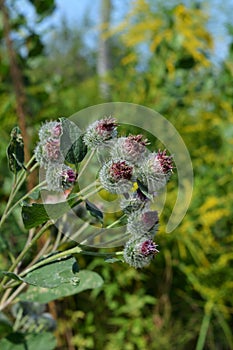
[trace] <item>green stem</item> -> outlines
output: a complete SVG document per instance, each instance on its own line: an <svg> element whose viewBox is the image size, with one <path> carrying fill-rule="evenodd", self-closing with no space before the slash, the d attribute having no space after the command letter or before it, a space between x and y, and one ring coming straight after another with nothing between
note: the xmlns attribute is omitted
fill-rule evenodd
<svg viewBox="0 0 233 350"><path fill-rule="evenodd" d="M89 193L85 196L84 196L80 198L84 201L88 198L94 194L98 193L103 187L100 185L100 186L95 189L95 190Z"/></svg>
<svg viewBox="0 0 233 350"><path fill-rule="evenodd" d="M201 326L197 343L196 348L195 350L203 350L205 343L208 330L211 317L212 311L213 310L207 310L204 315Z"/></svg>
<svg viewBox="0 0 233 350"><path fill-rule="evenodd" d="M75 193L75 196L73 193L72 196L73 198L77 198L81 196L84 193L91 188L99 184L99 183L98 181L94 181L94 182L90 184L84 188L79 191L80 192Z"/></svg>
<svg viewBox="0 0 233 350"><path fill-rule="evenodd" d="M7 213L7 218L10 214L18 204L30 196L33 192L42 187L45 185L46 185L46 181L44 181L42 182L36 186L26 194L17 201L10 209Z"/></svg>
<svg viewBox="0 0 233 350"><path fill-rule="evenodd" d="M1 311L9 305L11 304L11 303L17 296L27 285L26 283L23 283L18 286L17 284L18 287L10 296L6 301L2 299L2 301L0 307L0 311ZM10 290L9 288L6 292L10 291Z"/></svg>
<svg viewBox="0 0 233 350"><path fill-rule="evenodd" d="M26 172L25 170L22 174L22 176L19 176L18 183L16 187L14 193L14 197L19 190L25 181L26 177L30 175L39 165L39 163L35 163L37 164L34 164L30 170Z"/></svg>
<svg viewBox="0 0 233 350"><path fill-rule="evenodd" d="M78 175L78 179L79 179L87 167L93 156L95 152L95 149L93 149L90 154L85 164L82 168L79 174Z"/></svg>
<svg viewBox="0 0 233 350"><path fill-rule="evenodd" d="M122 221L122 219L126 217L128 215L124 214L120 217L120 218L111 224L106 227L106 229L112 228L113 227Z"/></svg>
<svg viewBox="0 0 233 350"><path fill-rule="evenodd" d="M11 266L8 270L8 272L13 272L14 270L17 266L19 264L30 249L38 240L47 229L47 228L53 224L53 220L49 220L37 233L31 241L32 242L29 242L27 246L25 246L21 253L19 255ZM0 285L0 293L4 288L4 286L5 282L10 278L7 276L5 276L2 281Z"/></svg>
<svg viewBox="0 0 233 350"><path fill-rule="evenodd" d="M35 269L52 262L58 259L66 257L69 255L74 254L80 253L83 250L79 247L77 246L75 247L70 249L53 255L40 261L29 268L23 271L20 275L20 277L22 277L24 276Z"/></svg>
<svg viewBox="0 0 233 350"><path fill-rule="evenodd" d="M111 224L105 227L99 231L98 230L94 233L88 237L88 240L92 239L98 236L104 232L104 231L113 227L122 221L123 218L127 216L126 214L123 214L119 219L115 221ZM80 243L84 244L87 243L87 239L85 239L85 240Z"/></svg>
<svg viewBox="0 0 233 350"><path fill-rule="evenodd" d="M17 175L14 176L14 183L13 183L10 195L0 222L0 227L2 226L6 219L9 215L9 210L8 210L12 203L12 202L20 188L24 182L26 178L38 165L38 163L36 163L30 170L28 173L23 169L17 178ZM35 157L33 156L26 165L27 168L33 161ZM10 208L10 212L14 209ZM16 206L15 204L14 207Z"/></svg>
<svg viewBox="0 0 233 350"><path fill-rule="evenodd" d="M109 253L105 252L106 253L88 251L84 250L83 249L81 245L79 245L75 247L62 252L58 252L58 253L51 256L40 261L29 268L23 271L19 276L22 277L26 275L30 272L40 267L48 264L62 258L66 258L70 255L77 254L88 255L102 257L122 255L122 251Z"/></svg>
<svg viewBox="0 0 233 350"><path fill-rule="evenodd" d="M7 217L7 212L11 204L14 197L14 191L16 186L17 180L16 174L15 176L14 174L14 179L10 194L4 211L0 221L0 227L2 226L5 221Z"/></svg>
<svg viewBox="0 0 233 350"><path fill-rule="evenodd" d="M89 222L85 222L74 234L69 237L72 241L73 240L77 239L78 236L89 226ZM66 240L66 235L63 240L61 242L67 241Z"/></svg>

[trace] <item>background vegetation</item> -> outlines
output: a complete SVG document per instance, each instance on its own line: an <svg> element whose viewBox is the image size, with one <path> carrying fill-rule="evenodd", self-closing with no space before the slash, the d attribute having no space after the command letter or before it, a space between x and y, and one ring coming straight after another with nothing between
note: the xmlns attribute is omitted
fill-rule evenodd
<svg viewBox="0 0 233 350"><path fill-rule="evenodd" d="M42 121L70 115L86 107L103 102L132 102L150 107L165 116L177 129L184 140L191 155L194 172L194 190L191 205L184 219L177 229L170 234L165 234L164 229L176 197L176 181L170 183L166 208L161 215L161 225L157 240L161 251L149 268L137 271L121 263L107 264L100 258L82 258L80 264L99 273L105 280L104 286L100 289L87 292L48 304L47 308L57 322L55 333L57 340L57 349L154 350L188 349L233 350L232 328L233 324L233 286L232 275L233 259L232 244L233 208L232 177L233 115L232 111L233 45L229 47L229 55L217 66L212 63L213 39L206 28L207 18L200 5L194 2L188 7L182 4L166 7L162 5L154 6L154 1L139 0L132 2L131 9L120 24L111 25L109 1L103 1L101 18L106 20L99 30L102 34L98 45L91 47L85 42L85 30L91 26L90 20L72 29L64 22L45 39L30 23L19 7L19 1L1 1L0 26L0 137L1 141L0 156L0 215L3 209L10 191L10 175L6 165L6 149L12 127L19 124L23 132L28 155L32 153L37 137L37 131ZM10 264L4 250L19 251L27 235L20 218L20 209L15 211L5 225L0 237L0 266L3 270ZM53 0L40 1L30 0L36 11L38 25L55 10ZM106 65L101 67L97 64L104 57L107 61ZM37 182L35 177L29 181Z"/></svg>

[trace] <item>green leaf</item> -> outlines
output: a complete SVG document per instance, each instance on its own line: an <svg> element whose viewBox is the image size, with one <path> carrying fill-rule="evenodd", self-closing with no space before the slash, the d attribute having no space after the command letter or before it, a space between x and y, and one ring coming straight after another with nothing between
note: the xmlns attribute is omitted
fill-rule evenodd
<svg viewBox="0 0 233 350"><path fill-rule="evenodd" d="M80 280L79 285L68 283L63 283L57 288L50 289L33 286L29 287L26 293L22 293L19 298L23 301L29 301L43 303L47 303L54 300L71 295L76 294L88 289L92 289L101 287L103 283L103 278L95 272L87 270L82 270L76 275Z"/></svg>
<svg viewBox="0 0 233 350"><path fill-rule="evenodd" d="M60 287L61 285L65 283L69 285L73 285L73 284L78 282L77 274L73 272L73 265L77 261L73 258L66 260L58 261L54 262L39 268L27 274L23 281L29 284L41 287L50 288Z"/></svg>
<svg viewBox="0 0 233 350"><path fill-rule="evenodd" d="M44 17L50 15L55 9L55 1L53 0L42 0L44 1L38 0L29 0L34 6L37 13L42 16Z"/></svg>
<svg viewBox="0 0 233 350"><path fill-rule="evenodd" d="M12 326L12 325L9 319L1 312L0 313L0 338L2 338L6 336L7 334L11 333L13 329Z"/></svg>
<svg viewBox="0 0 233 350"><path fill-rule="evenodd" d="M83 136L82 132L76 124L65 118L59 118L62 123L63 133L61 137L61 150L67 162L75 165L82 161L86 155L87 151L87 147L84 143L83 140Z"/></svg>
<svg viewBox="0 0 233 350"><path fill-rule="evenodd" d="M66 161L72 164L76 164L79 163L83 160L86 155L87 151L87 146L84 144L83 139L83 135L82 135L74 142L69 150L66 155L65 158Z"/></svg>
<svg viewBox="0 0 233 350"><path fill-rule="evenodd" d="M10 333L6 338L0 340L0 349L5 350L46 350L54 350L56 347L56 340L55 336L51 333L45 332L44 333L34 334Z"/></svg>
<svg viewBox="0 0 233 350"><path fill-rule="evenodd" d="M32 205L24 204L22 208L22 217L25 228L28 229L39 226L40 225L46 222L51 219L56 220L63 215L69 211L75 205L80 204L81 200L75 202L75 198L71 198L65 202L63 202L52 204L41 204L33 203Z"/></svg>
<svg viewBox="0 0 233 350"><path fill-rule="evenodd" d="M6 276L14 280L19 281L24 281L23 279L14 273L12 272L4 271L0 271L0 278L1 278Z"/></svg>
<svg viewBox="0 0 233 350"><path fill-rule="evenodd" d="M28 53L28 57L34 57L39 56L42 52L44 48L44 46L39 35L35 33L32 33L26 37L26 45Z"/></svg>
<svg viewBox="0 0 233 350"><path fill-rule="evenodd" d="M90 213L93 217L97 218L102 224L103 222L103 214L99 208L92 203L90 201L86 200L86 208Z"/></svg>
<svg viewBox="0 0 233 350"><path fill-rule="evenodd" d="M28 194L28 198L35 200L38 200L40 198L41 190L42 189L38 189L34 190L29 196Z"/></svg>
<svg viewBox="0 0 233 350"><path fill-rule="evenodd" d="M24 145L23 140L20 129L18 127L14 127L11 132L11 140L9 145L7 149L7 153L8 159L9 169L15 174L23 168L24 158Z"/></svg>
<svg viewBox="0 0 233 350"><path fill-rule="evenodd" d="M148 193L148 189L147 186L137 179L137 183L140 190L148 199L153 200L153 196L152 195Z"/></svg>

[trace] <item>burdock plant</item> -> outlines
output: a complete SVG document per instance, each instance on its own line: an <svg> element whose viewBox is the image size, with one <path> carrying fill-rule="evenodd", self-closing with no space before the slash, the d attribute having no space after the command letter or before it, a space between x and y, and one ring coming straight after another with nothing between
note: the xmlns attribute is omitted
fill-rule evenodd
<svg viewBox="0 0 233 350"><path fill-rule="evenodd" d="M94 272L79 270L78 261L79 254L97 255L112 260L126 263L135 268L142 268L148 265L158 253L157 244L153 241L159 226L158 212L150 208L158 193L167 183L173 171L172 157L164 150L151 152L147 147L149 143L141 134L124 136L118 134L118 124L116 119L110 116L96 121L82 131L72 122L64 118L44 123L39 130L39 139L32 158L28 164L24 164L23 140L19 128L14 128L11 134L11 139L8 151L9 166L14 175L13 185L7 205L1 217L0 227L4 228L4 223L17 205L22 205L22 218L25 228L30 230L27 242L17 257L13 257L12 253L8 251L12 266L0 273L1 281L0 290L3 294L0 308L3 309L14 301L26 286L33 285L33 290L29 287L23 298L29 300L46 302L64 296L77 293L84 288L94 288L102 284L102 278ZM91 196L103 190L119 196L122 216L106 226L105 216L96 203L90 202ZM94 242L91 247L87 244L90 234L94 241L99 232L107 232L109 228L119 227L119 223L121 228L121 244L124 245L123 250L112 252L97 251ZM88 167L95 152L101 152L106 145L108 149L106 159L100 165L94 182L81 189L80 180L84 175L88 180ZM40 166L41 182L18 200L18 194L27 177ZM31 249L45 233L47 240L34 257ZM56 235L49 234L49 227L58 228ZM90 225L96 225L96 234L89 233ZM69 222L69 215L75 216L75 222ZM69 233L71 226L75 226L75 232ZM60 230L61 224L67 228L64 232ZM89 285L84 287L86 279ZM41 287L46 288L42 293Z"/></svg>

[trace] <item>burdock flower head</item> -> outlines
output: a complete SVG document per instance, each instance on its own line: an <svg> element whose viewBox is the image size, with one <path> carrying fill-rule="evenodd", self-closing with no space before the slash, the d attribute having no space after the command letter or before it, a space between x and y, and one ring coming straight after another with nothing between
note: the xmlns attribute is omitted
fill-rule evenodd
<svg viewBox="0 0 233 350"><path fill-rule="evenodd" d="M138 172L138 178L142 184L146 186L148 190L148 193L152 194L156 192L165 186L172 172L173 167L172 160L172 156L166 155L166 150L162 151L159 150L157 153L150 153L143 163Z"/></svg>
<svg viewBox="0 0 233 350"><path fill-rule="evenodd" d="M111 117L109 117L96 121L88 126L83 138L84 142L89 148L93 149L102 145L107 141L117 136L117 124L116 119Z"/></svg>
<svg viewBox="0 0 233 350"><path fill-rule="evenodd" d="M135 268L142 268L150 264L150 263L154 257L159 251L157 250L157 246L152 240L147 237L142 236L139 238L131 238L125 245L123 254L125 262L129 264L131 266Z"/></svg>
<svg viewBox="0 0 233 350"><path fill-rule="evenodd" d="M149 199L143 194L139 188L137 190L132 193L133 192L124 195L126 196L121 200L120 205L120 206L124 213L128 215L134 212L137 212L143 210L149 203Z"/></svg>
<svg viewBox="0 0 233 350"><path fill-rule="evenodd" d="M60 122L54 121L50 121L52 122L48 122L43 125L42 126L39 131L39 137L40 141L45 141L45 142L50 138L59 138L62 134L62 123Z"/></svg>
<svg viewBox="0 0 233 350"><path fill-rule="evenodd" d="M158 212L156 211L144 211L141 213L134 212L128 217L127 232L131 233L135 237L139 235L146 235L152 239L158 230L159 224Z"/></svg>
<svg viewBox="0 0 233 350"><path fill-rule="evenodd" d="M133 174L133 166L124 160L110 160L110 161L104 164L100 171L99 175L99 179L102 185L105 189L111 193L126 193L130 190L132 186Z"/></svg>
<svg viewBox="0 0 233 350"><path fill-rule="evenodd" d="M62 163L64 159L60 151L60 140L62 133L62 126L61 122L48 122L43 125L39 131L39 136L40 140L36 147L34 152L36 159L44 168L49 168L50 164L57 163Z"/></svg>
<svg viewBox="0 0 233 350"><path fill-rule="evenodd" d="M49 190L61 192L67 189L68 189L75 184L76 179L77 175L75 171L71 168L70 167L63 164L53 164L47 169L46 174L46 179L48 191Z"/></svg>
<svg viewBox="0 0 233 350"><path fill-rule="evenodd" d="M146 146L149 144L147 139L143 139L143 135L139 134L140 135L130 135L127 137L121 137L117 139L112 148L111 155L116 158L122 158L128 161L133 164L137 165L141 163L144 159L149 151L148 150Z"/></svg>

